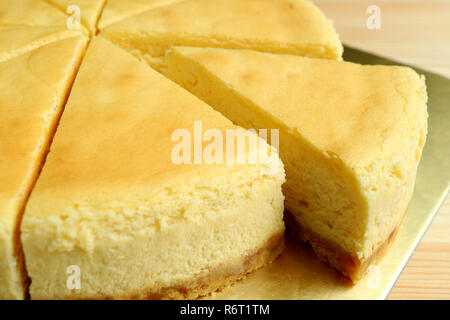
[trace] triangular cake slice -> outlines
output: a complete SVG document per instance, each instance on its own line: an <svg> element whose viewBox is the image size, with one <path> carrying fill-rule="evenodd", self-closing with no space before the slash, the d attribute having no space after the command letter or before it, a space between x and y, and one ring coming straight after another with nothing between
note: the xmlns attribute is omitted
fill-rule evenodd
<svg viewBox="0 0 450 320"><path fill-rule="evenodd" d="M427 134L427 97L424 79L410 68L394 66L364 66L353 63L284 55L268 54L244 50L176 48L167 57L170 77L222 113L236 124L248 128L280 128L280 156L285 164L287 181L284 187L287 209L291 215L291 225L298 229L303 238L310 242L319 257L333 265L355 281L361 278L368 265L375 262L400 225L412 195L417 168Z"/></svg>
<svg viewBox="0 0 450 320"><path fill-rule="evenodd" d="M99 22L98 27L100 30L104 28L109 25L132 16L157 7L177 2L182 0L108 0L106 3Z"/></svg>
<svg viewBox="0 0 450 320"><path fill-rule="evenodd" d="M249 159L261 151L271 157L258 157L261 161L222 162L221 154L233 155L235 147L223 149L226 134L231 130L240 138L256 137L249 132L235 126L219 113L133 56L100 37L92 40L79 71L44 167L27 204L21 228L21 234L27 270L31 279L30 294L35 299L64 298L192 298L209 293L272 261L283 248L283 196L280 188L284 180L283 166L276 152L262 140L237 149L236 154Z"/></svg>
<svg viewBox="0 0 450 320"><path fill-rule="evenodd" d="M61 27L66 26L67 16L59 10L43 0L0 0L0 26L48 26Z"/></svg>
<svg viewBox="0 0 450 320"><path fill-rule="evenodd" d="M59 41L46 45L28 53L0 63L0 182L0 299L19 299L24 298L26 277L23 270L23 262L19 240L19 225L26 200L40 168L60 114L75 73L84 50L87 40L79 36Z"/></svg>
<svg viewBox="0 0 450 320"><path fill-rule="evenodd" d="M77 6L80 10L80 16L81 22L85 28L87 28L91 33L95 33L96 29L97 22L99 18L103 8L106 0L45 0L49 3L57 7L63 12L67 14L73 14L71 10L71 6Z"/></svg>
<svg viewBox="0 0 450 320"><path fill-rule="evenodd" d="M78 35L78 32L69 30L65 28L47 27L30 27L16 26L14 27L0 27L0 62L1 62L25 53L47 44L60 40Z"/></svg>
<svg viewBox="0 0 450 320"><path fill-rule="evenodd" d="M316 6L305 0L188 0L144 12L109 26L102 31L104 36L132 52L139 57L146 60L158 70L165 69L161 58L171 46L217 47L233 49L240 48L277 53L286 53L298 55L332 59L341 59L342 46L332 24Z"/></svg>

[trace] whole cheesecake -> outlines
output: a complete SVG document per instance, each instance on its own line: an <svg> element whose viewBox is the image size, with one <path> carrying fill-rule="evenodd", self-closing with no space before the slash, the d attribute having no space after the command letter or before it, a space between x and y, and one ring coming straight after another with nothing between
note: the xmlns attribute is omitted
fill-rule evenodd
<svg viewBox="0 0 450 320"><path fill-rule="evenodd" d="M357 282L370 264L375 263L395 236L412 195L417 167L427 135L426 89L424 79L407 67L363 66L342 61L343 47L331 22L308 0L1 0L0 5L0 289L0 299L159 299L198 298L227 286L274 260L282 252L285 221L300 239L310 242L318 256ZM279 129L279 153L251 131L243 129ZM77 18L81 24L78 30L71 30Z"/></svg>
<svg viewBox="0 0 450 320"><path fill-rule="evenodd" d="M236 124L248 128L268 128L280 130L280 155L286 167L287 181L283 190L286 197L287 221L302 237L310 243L319 257L333 265L355 281L361 278L369 265L376 262L386 246L393 238L402 220L413 193L415 177L427 133L427 96L424 78L409 68L393 66L365 66L347 62L263 53L246 50L233 50L206 48L175 48L167 56L168 76L221 112Z"/></svg>
<svg viewBox="0 0 450 320"><path fill-rule="evenodd" d="M237 130L236 139L248 137L250 133L235 126L218 112L126 52L102 38L93 38L76 79L45 164L26 207L21 227L21 235L27 271L31 281L29 293L33 299L112 298L130 298L134 299L195 298L212 292L239 279L270 262L280 254L284 244L283 201L281 186L284 181L284 169L276 151L268 146L263 139L235 154L234 148L223 150L223 155L236 157L236 163L208 163L196 160L180 163L172 156L177 143L173 141L173 133L182 130L196 141L195 123L201 121L205 135L209 128L220 138L230 130ZM80 287L74 289L67 286L67 270L73 266L80 269ZM261 153L268 157L263 161L237 163L238 157L256 155ZM204 142L204 158L212 145Z"/></svg>

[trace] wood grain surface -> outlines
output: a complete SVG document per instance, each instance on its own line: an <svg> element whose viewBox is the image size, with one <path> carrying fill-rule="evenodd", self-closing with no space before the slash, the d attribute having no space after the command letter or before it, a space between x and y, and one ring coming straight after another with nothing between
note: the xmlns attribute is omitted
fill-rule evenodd
<svg viewBox="0 0 450 320"><path fill-rule="evenodd" d="M450 0L374 0L370 1L362 0L315 0L314 2L333 20L336 28L344 44L435 72L450 78ZM447 198L397 282L389 296L390 299L450 299L450 195ZM368 29L366 22L370 15L366 10L371 4L380 7L380 29Z"/></svg>

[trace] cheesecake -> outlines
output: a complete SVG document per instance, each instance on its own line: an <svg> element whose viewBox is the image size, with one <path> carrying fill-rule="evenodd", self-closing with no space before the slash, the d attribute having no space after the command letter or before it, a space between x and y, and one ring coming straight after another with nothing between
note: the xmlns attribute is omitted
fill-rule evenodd
<svg viewBox="0 0 450 320"><path fill-rule="evenodd" d="M104 7L98 26L100 30L111 24L132 16L157 7L185 0L107 0Z"/></svg>
<svg viewBox="0 0 450 320"><path fill-rule="evenodd" d="M146 61L153 67L160 71L165 68L162 57L173 46L216 47L232 49L252 49L258 51L291 54L331 59L341 59L343 49L336 32L331 21L326 18L319 9L310 2L305 0L186 0L146 11L108 26L101 31L102 35L131 52L141 59Z"/></svg>
<svg viewBox="0 0 450 320"><path fill-rule="evenodd" d="M32 299L163 299L194 298L211 293L242 278L247 274L271 262L283 249L284 224L283 220L284 200L281 187L285 179L283 165L276 150L254 134L234 125L218 112L125 51L101 37L95 37L91 42L76 78L44 167L27 203L21 227L21 236L27 272L31 280L29 292ZM235 147L234 140L257 138L242 148ZM219 142L225 137L232 142L229 149ZM188 147L179 149L180 137ZM220 162L220 153L231 161ZM231 140L226 135L233 132Z"/></svg>
<svg viewBox="0 0 450 320"><path fill-rule="evenodd" d="M172 49L167 56L167 76L212 106L236 124L246 128L275 128L280 130L280 156L285 164L287 181L282 189L286 198L287 222L298 235L311 244L319 258L328 262L354 281L361 278L369 265L374 264L398 230L413 193L416 173L427 133L427 96L424 78L410 68L397 66L365 66L353 63L286 55L269 54L246 50L181 47Z"/></svg>
<svg viewBox="0 0 450 320"><path fill-rule="evenodd" d="M0 235L0 299L194 299L221 290L273 261L283 251L285 224L297 238L311 245L318 257L356 282L375 264L395 237L413 193L417 168L427 136L427 96L424 78L409 68L392 66L366 66L342 61L343 47L332 24L312 2L305 0L0 0ZM72 29L79 13L80 29Z"/></svg>
<svg viewBox="0 0 450 320"><path fill-rule="evenodd" d="M80 17L80 23L88 30L92 33L96 33L96 25L106 1L107 0L45 0L69 16L76 18L77 13L78 12L74 11L79 9Z"/></svg>
<svg viewBox="0 0 450 320"><path fill-rule="evenodd" d="M0 62L7 60L33 50L50 43L60 40L78 35L78 32L69 30L65 28L49 27L35 27L19 26L1 27L0 25Z"/></svg>
<svg viewBox="0 0 450 320"><path fill-rule="evenodd" d="M23 263L23 257L19 235L19 228L25 203L37 176L52 137L70 87L88 39L78 36L50 43L8 60L0 63L0 182L0 250L0 299L23 299L26 294L26 288L27 278Z"/></svg>

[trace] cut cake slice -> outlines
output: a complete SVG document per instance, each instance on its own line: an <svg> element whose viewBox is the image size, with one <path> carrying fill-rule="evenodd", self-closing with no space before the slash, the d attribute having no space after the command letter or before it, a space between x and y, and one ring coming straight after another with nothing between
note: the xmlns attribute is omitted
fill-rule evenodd
<svg viewBox="0 0 450 320"><path fill-rule="evenodd" d="M19 226L26 199L35 180L52 136L76 70L84 50L87 39L80 36L59 41L46 45L22 55L0 63L0 148L0 217L0 299L23 299L25 294L26 277L23 267L23 261L19 237Z"/></svg>
<svg viewBox="0 0 450 320"><path fill-rule="evenodd" d="M103 35L149 63L158 70L165 69L162 58L170 47L175 45L201 47L217 47L233 49L243 48L266 52L283 53L332 59L341 59L343 49L331 21L327 20L320 10L309 1L303 0L188 0L146 11L111 25L102 30Z"/></svg>
<svg viewBox="0 0 450 320"><path fill-rule="evenodd" d="M287 219L312 246L319 257L328 262L355 281L361 278L368 265L376 262L386 244L391 241L402 220L413 192L416 173L427 133L427 97L424 79L410 68L393 66L365 66L346 62L262 53L248 50L186 48L174 48L167 56L168 76L222 113L236 124L248 128L280 128L280 156L285 164L287 181L284 186L285 204L292 218Z"/></svg>
<svg viewBox="0 0 450 320"><path fill-rule="evenodd" d="M237 164L207 164L197 160L178 163L173 157L179 137L183 136L194 144L193 153L198 154L198 135L193 128L200 121L206 136L209 129L209 144L204 143L203 154L230 129L238 130L237 137L252 137L250 133L235 126L216 111L131 55L98 36L92 40L75 82L45 165L27 204L21 228L21 234L27 270L31 279L30 294L33 299L97 298L193 298L207 294L236 280L273 260L283 249L283 196L280 188L284 180L283 166L276 152L262 139L237 154L246 157L261 151L271 153L266 161ZM220 155L220 146L213 154ZM186 150L191 151L191 142Z"/></svg>

